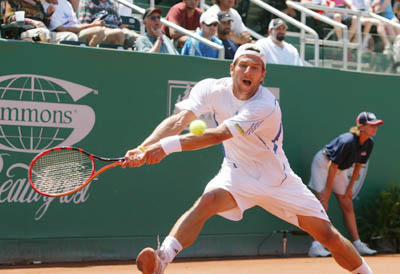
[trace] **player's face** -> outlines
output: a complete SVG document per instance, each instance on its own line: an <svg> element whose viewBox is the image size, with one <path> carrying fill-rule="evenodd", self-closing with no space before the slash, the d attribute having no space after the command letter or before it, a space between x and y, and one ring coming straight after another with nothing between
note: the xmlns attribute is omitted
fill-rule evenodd
<svg viewBox="0 0 400 274"><path fill-rule="evenodd" d="M362 127L362 131L367 135L370 137L371 137L375 136L378 128L378 125L365 125Z"/></svg>
<svg viewBox="0 0 400 274"><path fill-rule="evenodd" d="M233 81L233 90L234 94L238 99L242 100L246 100L252 97L256 93L266 74L265 68L261 59L253 55L243 55L238 58L234 64L231 64L231 74Z"/></svg>

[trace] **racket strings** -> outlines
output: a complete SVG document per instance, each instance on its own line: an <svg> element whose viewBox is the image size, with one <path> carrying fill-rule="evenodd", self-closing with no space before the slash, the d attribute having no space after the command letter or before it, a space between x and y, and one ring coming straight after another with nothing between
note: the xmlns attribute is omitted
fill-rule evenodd
<svg viewBox="0 0 400 274"><path fill-rule="evenodd" d="M32 180L35 186L39 191L50 194L60 194L69 192L79 187L87 181L91 177L93 169L93 161L86 155L77 151L71 150L55 150L40 157L36 162L32 169Z"/></svg>

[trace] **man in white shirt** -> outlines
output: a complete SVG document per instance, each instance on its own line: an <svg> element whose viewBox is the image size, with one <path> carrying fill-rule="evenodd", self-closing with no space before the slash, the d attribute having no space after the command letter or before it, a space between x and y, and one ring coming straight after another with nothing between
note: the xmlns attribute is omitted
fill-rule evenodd
<svg viewBox="0 0 400 274"><path fill-rule="evenodd" d="M231 29L232 29L231 34L227 37L236 43L240 45L246 43L250 43L252 40L250 35L245 26L239 13L233 8L232 8L235 4L235 0L216 0L216 4L215 4L205 11L205 13L211 13L218 17L218 13L222 11L230 14L232 18Z"/></svg>
<svg viewBox="0 0 400 274"><path fill-rule="evenodd" d="M303 63L296 48L292 45L284 41L286 35L287 25L281 18L271 19L268 30L269 36L266 38L260 39L255 43L263 49L267 57L267 64L277 64L292 65L303 66Z"/></svg>
<svg viewBox="0 0 400 274"><path fill-rule="evenodd" d="M191 208L180 217L158 250L149 247L140 252L136 260L138 269L145 274L162 274L167 266L183 248L187 247L195 241L207 220L217 214L234 221L242 220L244 211L257 205L286 221L306 231L329 248L338 264L352 273L363 274L372 274L371 270L350 242L333 227L322 205L296 174L291 169L283 149L283 135L282 116L278 101L269 90L261 85L266 74L266 56L256 44L245 44L239 47L230 66L231 77L216 79L205 79L196 84L190 92L189 98L178 103L179 112L165 119L155 129L137 148L127 151L122 167L139 167L145 164L157 164L169 154L186 150L196 150L223 143L225 155L220 171L207 185L204 192ZM201 115L209 112L213 113L218 127L206 129L203 135L197 136L190 133L179 135L191 122Z"/></svg>

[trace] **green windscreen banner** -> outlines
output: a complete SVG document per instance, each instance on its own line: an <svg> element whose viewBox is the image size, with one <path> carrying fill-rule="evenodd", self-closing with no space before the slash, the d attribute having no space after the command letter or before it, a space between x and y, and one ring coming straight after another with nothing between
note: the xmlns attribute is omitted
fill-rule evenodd
<svg viewBox="0 0 400 274"><path fill-rule="evenodd" d="M163 239L176 221L202 193L206 184L216 175L222 162L223 152L221 145L195 151L172 154L156 165L122 169L118 166L102 174L86 187L74 194L60 198L44 197L35 192L29 184L27 172L31 161L41 151L58 146L74 146L103 157L123 157L127 151L139 145L163 119L176 112L175 104L188 96L192 87L201 79L230 77L230 62L196 57L149 54L124 51L6 41L0 41L1 66L0 71L0 213L2 224L0 231L0 263L40 261L44 262L113 259L133 259L144 246L157 246L157 234ZM362 175L363 185L355 201L356 210L361 207L381 189L397 180L398 127L397 122L400 112L398 108L400 77L359 73L316 68L268 65L266 78L263 85L269 88L280 101L283 114L284 134L284 148L294 171L308 184L313 155L332 139L355 125L355 117L364 110L373 112L386 123L379 128L367 171ZM282 254L282 231L300 230L258 208L246 211L243 221L233 222L215 216L207 222L196 243L181 253L182 257L265 255ZM311 240L310 236L288 236L288 252L299 254L307 251ZM346 235L337 202L333 197L328 213L335 226ZM213 118L211 114L200 117L213 127Z"/></svg>

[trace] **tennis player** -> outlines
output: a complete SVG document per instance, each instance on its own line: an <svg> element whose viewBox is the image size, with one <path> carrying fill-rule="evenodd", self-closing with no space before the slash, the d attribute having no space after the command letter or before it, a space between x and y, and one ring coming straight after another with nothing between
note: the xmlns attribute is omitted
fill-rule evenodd
<svg viewBox="0 0 400 274"><path fill-rule="evenodd" d="M353 189L358 189L362 186L355 184L363 164L366 164L372 152L374 144L373 138L376 134L379 125L383 125L383 121L376 118L375 114L363 111L356 118L357 125L351 128L349 132L342 134L334 139L315 155L312 163L309 187L315 191L318 198L326 210L328 210L328 205L331 194L334 193L337 199L343 213L345 226L355 247L360 254L365 255L375 255L377 251L370 248L360 240L356 220L353 203L354 196ZM308 253L309 257L323 257L331 255L318 241L313 241ZM353 168L352 175L349 181L347 175L347 170Z"/></svg>
<svg viewBox="0 0 400 274"><path fill-rule="evenodd" d="M303 229L328 248L339 265L354 273L362 274L373 273L350 242L341 235L332 225L322 205L291 169L282 147L283 131L280 106L270 91L261 85L266 74L266 58L261 49L253 44L245 44L239 47L230 66L230 77L219 79L206 79L196 84L191 91L189 98L176 104L180 112L167 118L159 124L148 138L137 148L127 151L123 166L138 167L144 164L156 164L169 154L186 150L195 150L223 143L225 155L220 171L207 185L204 192L194 205L179 218L159 249L146 248L137 256L137 266L143 274L155 273L160 274L182 249L187 247L195 241L207 219L217 214L234 221L240 221L245 210L257 205L286 221ZM179 135L188 124L202 114L212 111L219 126L206 130L202 137L189 134Z"/></svg>

